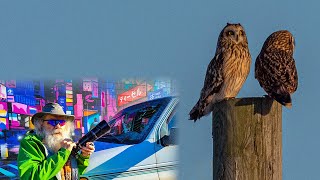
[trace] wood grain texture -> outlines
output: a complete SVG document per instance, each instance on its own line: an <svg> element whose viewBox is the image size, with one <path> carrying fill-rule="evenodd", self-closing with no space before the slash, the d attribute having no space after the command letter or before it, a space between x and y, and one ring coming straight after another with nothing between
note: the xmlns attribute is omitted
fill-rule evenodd
<svg viewBox="0 0 320 180"><path fill-rule="evenodd" d="M232 99L216 103L213 108L212 114L213 144L214 157L213 162L213 176L215 180L282 180L282 106L278 103L269 98L263 97L258 98L252 98Z"/></svg>

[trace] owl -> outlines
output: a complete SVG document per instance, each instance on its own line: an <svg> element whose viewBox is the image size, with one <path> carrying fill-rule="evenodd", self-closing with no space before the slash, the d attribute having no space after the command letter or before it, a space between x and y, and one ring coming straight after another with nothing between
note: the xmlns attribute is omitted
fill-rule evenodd
<svg viewBox="0 0 320 180"><path fill-rule="evenodd" d="M298 82L298 76L293 55L295 44L294 39L292 35L289 31L285 30L281 30L271 34L265 41L260 53L257 57L255 64L255 77L258 81L261 87L265 90L269 97L273 98L281 104L289 108L292 106L291 94L297 90Z"/></svg>
<svg viewBox="0 0 320 180"><path fill-rule="evenodd" d="M248 43L245 31L241 24L232 24L228 23L222 30L219 35L215 55L213 59L212 59L207 68L206 74L203 87L201 91L199 100L198 101L190 112L190 119L195 121L201 118L202 116L207 115L212 111L213 104L221 101L225 99L233 98L237 95L245 81L250 71L251 57L248 47Z"/></svg>

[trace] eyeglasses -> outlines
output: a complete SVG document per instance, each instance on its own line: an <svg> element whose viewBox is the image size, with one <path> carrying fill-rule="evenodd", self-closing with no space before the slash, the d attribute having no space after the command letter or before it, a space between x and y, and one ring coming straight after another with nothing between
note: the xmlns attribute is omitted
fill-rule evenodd
<svg viewBox="0 0 320 180"><path fill-rule="evenodd" d="M51 126L55 126L54 127L59 124L60 126L64 126L66 124L66 120L62 120L52 119L48 119L50 120L45 120L43 121L47 121L49 125L50 124Z"/></svg>

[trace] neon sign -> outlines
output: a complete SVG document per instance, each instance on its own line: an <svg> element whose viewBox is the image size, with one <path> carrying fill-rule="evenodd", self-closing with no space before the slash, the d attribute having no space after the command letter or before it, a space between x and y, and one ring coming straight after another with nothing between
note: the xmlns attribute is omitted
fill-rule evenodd
<svg viewBox="0 0 320 180"><path fill-rule="evenodd" d="M139 85L123 93L119 94L117 99L118 101L118 106L122 106L126 104L137 100L143 98L147 96L147 91L151 90L152 88L151 86L145 83L140 85Z"/></svg>

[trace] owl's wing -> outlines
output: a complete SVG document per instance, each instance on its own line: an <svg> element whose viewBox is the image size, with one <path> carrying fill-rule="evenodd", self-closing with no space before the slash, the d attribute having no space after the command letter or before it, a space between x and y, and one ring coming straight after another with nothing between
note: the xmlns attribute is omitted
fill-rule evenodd
<svg viewBox="0 0 320 180"><path fill-rule="evenodd" d="M223 56L216 53L215 57L211 60L207 68L206 74L203 87L201 91L199 100L189 113L190 116L190 120L194 120L195 121L208 113L208 112L204 111L211 102L211 99L207 97L215 93L219 92L220 88L223 83L222 69L223 65Z"/></svg>
<svg viewBox="0 0 320 180"><path fill-rule="evenodd" d="M267 55L261 54L257 57L255 68L255 76L258 80L260 84L264 89L270 96L275 98L278 102L282 103L286 102L291 103L291 99L290 94L294 92L297 88L298 82L298 78L294 60L292 55L288 54L284 52L275 52Z"/></svg>
<svg viewBox="0 0 320 180"><path fill-rule="evenodd" d="M211 95L215 93L218 93L220 89L224 79L223 78L222 72L223 64L223 55L221 54L216 54L214 58L212 59L207 68L206 74L204 82L204 85L201 91L201 98L199 99L203 100L205 99L210 95Z"/></svg>
<svg viewBox="0 0 320 180"><path fill-rule="evenodd" d="M292 57L291 57L292 59L289 64L288 67L288 71L287 69L290 78L289 81L291 85L292 88L291 88L289 93L292 93L296 91L298 86L298 76L296 67L294 58Z"/></svg>
<svg viewBox="0 0 320 180"><path fill-rule="evenodd" d="M293 58L290 54L283 52L275 52L277 53L273 53L271 57L273 57L271 63L266 64L268 70L275 86L274 88L283 86L284 87L280 89L282 90L277 90L281 93L293 93L297 88L297 84L298 80L296 66L295 68L295 63ZM285 91L286 92L281 92L281 91Z"/></svg>

